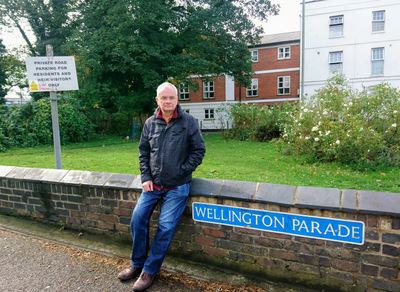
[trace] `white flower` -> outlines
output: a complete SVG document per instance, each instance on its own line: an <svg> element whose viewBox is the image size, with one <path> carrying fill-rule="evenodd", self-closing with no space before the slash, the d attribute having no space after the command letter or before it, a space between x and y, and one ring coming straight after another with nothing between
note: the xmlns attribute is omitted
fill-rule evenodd
<svg viewBox="0 0 400 292"><path fill-rule="evenodd" d="M337 140L336 143L338 146L340 144L340 140Z"/></svg>
<svg viewBox="0 0 400 292"><path fill-rule="evenodd" d="M328 130L325 135L326 135L326 136L330 134L331 132L332 131Z"/></svg>
<svg viewBox="0 0 400 292"><path fill-rule="evenodd" d="M306 140L309 140L311 138L309 137L305 137Z"/></svg>
<svg viewBox="0 0 400 292"><path fill-rule="evenodd" d="M396 114L399 112L396 110L395 109L393 113Z"/></svg>
<svg viewBox="0 0 400 292"><path fill-rule="evenodd" d="M299 123L298 126L301 126L301 123Z"/></svg>
<svg viewBox="0 0 400 292"><path fill-rule="evenodd" d="M319 138L317 137L313 140L318 141L319 141Z"/></svg>
<svg viewBox="0 0 400 292"><path fill-rule="evenodd" d="M323 115L327 115L328 113L325 109L323 112Z"/></svg>
<svg viewBox="0 0 400 292"><path fill-rule="evenodd" d="M306 108L305 107L304 112L308 112L308 109Z"/></svg>
<svg viewBox="0 0 400 292"><path fill-rule="evenodd" d="M395 123L390 126L394 127L397 127L397 124Z"/></svg>
<svg viewBox="0 0 400 292"><path fill-rule="evenodd" d="M351 102L349 102L349 106L352 106L354 104Z"/></svg>
<svg viewBox="0 0 400 292"><path fill-rule="evenodd" d="M313 132L318 130L318 126L314 126L312 129Z"/></svg>
<svg viewBox="0 0 400 292"><path fill-rule="evenodd" d="M281 137L287 137L288 135L286 133Z"/></svg>
<svg viewBox="0 0 400 292"><path fill-rule="evenodd" d="M343 104L344 107L347 107L347 104Z"/></svg>
<svg viewBox="0 0 400 292"><path fill-rule="evenodd" d="M318 125L321 125L323 123L320 121L319 120Z"/></svg>

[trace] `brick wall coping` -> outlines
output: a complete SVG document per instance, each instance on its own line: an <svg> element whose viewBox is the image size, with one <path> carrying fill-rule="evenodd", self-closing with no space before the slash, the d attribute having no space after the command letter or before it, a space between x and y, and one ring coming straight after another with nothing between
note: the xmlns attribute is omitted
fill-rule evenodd
<svg viewBox="0 0 400 292"><path fill-rule="evenodd" d="M290 207L369 214L400 216L400 193L390 193L360 190L344 190L329 188L295 186L239 181L194 178L192 183L191 196L197 196L244 201L258 203L264 203ZM141 184L140 175L83 171L50 169L28 168L0 165L0 179L8 179L39 182L50 184L60 184L85 187L90 187L141 191Z"/></svg>

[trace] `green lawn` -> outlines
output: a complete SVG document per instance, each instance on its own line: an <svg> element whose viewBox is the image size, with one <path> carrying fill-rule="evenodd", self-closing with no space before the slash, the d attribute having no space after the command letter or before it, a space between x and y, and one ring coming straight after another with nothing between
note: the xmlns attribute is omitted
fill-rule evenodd
<svg viewBox="0 0 400 292"><path fill-rule="evenodd" d="M219 179L261 182L299 186L314 186L344 189L371 190L389 192L400 192L400 168L384 167L373 171L369 170L361 172L352 169L348 166L336 163L328 163L308 164L302 157L288 156L283 155L279 152L277 144L271 143L245 142L230 140L223 140L220 135L205 135L206 149L206 155L201 166L194 172L194 177L213 179ZM122 173L139 174L138 151L138 142L126 141L118 137L105 137L99 140L85 143L70 144L62 147L62 163L63 169ZM55 163L53 147L39 147L26 149L16 148L0 155L0 165L41 168L55 168Z"/></svg>

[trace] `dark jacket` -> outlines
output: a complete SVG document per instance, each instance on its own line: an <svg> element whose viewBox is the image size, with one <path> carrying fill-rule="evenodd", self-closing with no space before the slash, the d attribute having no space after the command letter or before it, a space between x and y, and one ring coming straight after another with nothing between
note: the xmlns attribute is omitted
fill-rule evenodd
<svg viewBox="0 0 400 292"><path fill-rule="evenodd" d="M157 118L158 108L156 110L154 115L147 119L143 128L139 145L139 158L142 183L151 180L155 184L161 187L167 188L176 187L191 182L192 178L192 172L200 165L205 154L205 146L203 138L195 118L182 110L178 103L177 108L178 117L172 118L168 126L163 118Z"/></svg>

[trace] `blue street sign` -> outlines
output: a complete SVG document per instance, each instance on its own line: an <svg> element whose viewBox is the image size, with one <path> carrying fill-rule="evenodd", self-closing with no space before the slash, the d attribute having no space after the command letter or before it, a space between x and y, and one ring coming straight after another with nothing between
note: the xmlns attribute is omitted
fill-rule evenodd
<svg viewBox="0 0 400 292"><path fill-rule="evenodd" d="M233 226L260 230L304 237L362 245L364 242L365 224L360 221L346 220L331 218L301 215L252 209L243 208L220 205L208 204L193 202L193 220L203 222Z"/></svg>

